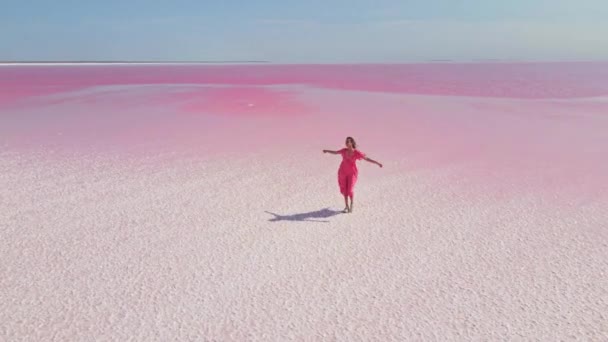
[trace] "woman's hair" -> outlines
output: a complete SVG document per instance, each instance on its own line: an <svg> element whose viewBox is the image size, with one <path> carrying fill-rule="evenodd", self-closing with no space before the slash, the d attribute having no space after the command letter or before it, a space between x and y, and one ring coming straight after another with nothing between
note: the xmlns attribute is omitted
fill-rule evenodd
<svg viewBox="0 0 608 342"><path fill-rule="evenodd" d="M349 137L346 138L346 142L348 142L350 140L354 149L355 147L356 149L357 145L355 141L354 138L349 136Z"/></svg>

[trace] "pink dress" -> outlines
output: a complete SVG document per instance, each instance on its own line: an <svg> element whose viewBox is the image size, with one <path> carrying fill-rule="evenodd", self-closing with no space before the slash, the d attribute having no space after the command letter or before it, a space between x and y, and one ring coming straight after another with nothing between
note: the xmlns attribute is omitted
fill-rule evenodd
<svg viewBox="0 0 608 342"><path fill-rule="evenodd" d="M356 161L364 158L365 154L355 149L349 157L347 148L344 148L338 151L343 158L338 171L338 181L341 193L345 196L354 196L354 187L357 180L358 172Z"/></svg>

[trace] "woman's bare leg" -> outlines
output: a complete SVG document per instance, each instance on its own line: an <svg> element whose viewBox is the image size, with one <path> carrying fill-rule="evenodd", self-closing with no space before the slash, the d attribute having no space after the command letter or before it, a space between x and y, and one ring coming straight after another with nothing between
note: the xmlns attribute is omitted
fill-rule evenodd
<svg viewBox="0 0 608 342"><path fill-rule="evenodd" d="M352 212L353 210L353 208L354 196L350 196L350 201L349 212Z"/></svg>
<svg viewBox="0 0 608 342"><path fill-rule="evenodd" d="M344 212L349 212L350 210L350 208L348 204L348 196L344 195L345 207Z"/></svg>

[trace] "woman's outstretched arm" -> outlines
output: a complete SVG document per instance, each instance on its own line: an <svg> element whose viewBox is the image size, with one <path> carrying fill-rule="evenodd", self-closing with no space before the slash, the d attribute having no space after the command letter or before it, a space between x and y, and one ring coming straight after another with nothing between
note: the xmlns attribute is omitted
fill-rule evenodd
<svg viewBox="0 0 608 342"><path fill-rule="evenodd" d="M338 154L339 154L339 151L325 150L323 150L323 153Z"/></svg>
<svg viewBox="0 0 608 342"><path fill-rule="evenodd" d="M382 168L383 166L382 164L370 158L366 157L363 158L364 160L377 165Z"/></svg>

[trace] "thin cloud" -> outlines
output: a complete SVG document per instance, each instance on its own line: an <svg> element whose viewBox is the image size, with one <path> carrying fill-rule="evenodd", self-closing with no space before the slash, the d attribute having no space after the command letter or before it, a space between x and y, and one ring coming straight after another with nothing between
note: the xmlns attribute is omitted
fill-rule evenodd
<svg viewBox="0 0 608 342"><path fill-rule="evenodd" d="M256 21L257 24L268 25L285 25L298 26L313 25L317 25L320 23L318 22L313 20L297 19L260 19Z"/></svg>

